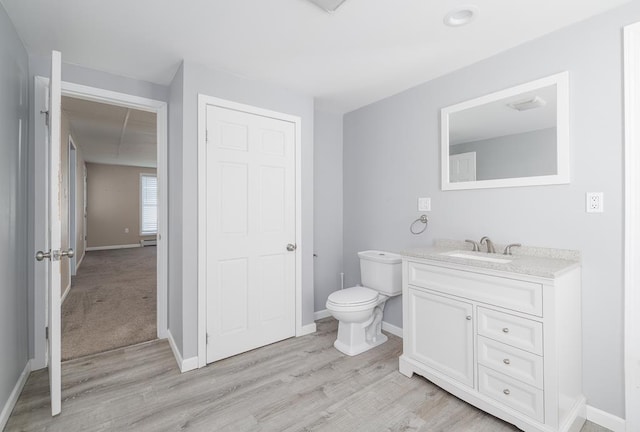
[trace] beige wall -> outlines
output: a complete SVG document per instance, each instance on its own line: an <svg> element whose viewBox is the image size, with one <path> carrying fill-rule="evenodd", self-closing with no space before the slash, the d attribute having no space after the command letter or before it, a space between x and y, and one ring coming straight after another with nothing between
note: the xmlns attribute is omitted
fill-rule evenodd
<svg viewBox="0 0 640 432"><path fill-rule="evenodd" d="M61 175L60 198L62 250L67 250L69 247L69 187L69 138L71 136L70 124L67 116L63 111L61 126ZM84 227L84 219L83 215L84 201L84 181L85 163L80 149L78 143L74 141L76 149L76 244L71 246L75 251L78 263L84 255L84 243L83 239ZM61 267L61 285L63 294L70 285L71 281L71 274L67 259L63 259Z"/></svg>
<svg viewBox="0 0 640 432"><path fill-rule="evenodd" d="M87 163L87 247L98 247L137 244L142 239L154 238L154 236L140 236L140 203L140 173L147 173L155 174L157 169L147 168ZM128 228L129 232L124 231Z"/></svg>

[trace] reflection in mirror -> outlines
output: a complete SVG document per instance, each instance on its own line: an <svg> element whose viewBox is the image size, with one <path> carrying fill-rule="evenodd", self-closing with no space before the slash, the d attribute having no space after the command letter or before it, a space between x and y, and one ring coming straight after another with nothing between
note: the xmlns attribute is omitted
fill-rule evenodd
<svg viewBox="0 0 640 432"><path fill-rule="evenodd" d="M443 190L569 183L568 170L567 74L563 73L455 105L442 110L442 157Z"/></svg>

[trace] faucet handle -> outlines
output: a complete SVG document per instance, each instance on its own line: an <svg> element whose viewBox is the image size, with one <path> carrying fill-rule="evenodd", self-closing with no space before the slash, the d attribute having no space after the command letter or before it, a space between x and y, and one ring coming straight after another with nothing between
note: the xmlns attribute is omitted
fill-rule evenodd
<svg viewBox="0 0 640 432"><path fill-rule="evenodd" d="M519 247L523 246L519 243L513 243L506 246L503 253L505 255L512 255L511 248L514 247Z"/></svg>
<svg viewBox="0 0 640 432"><path fill-rule="evenodd" d="M465 242L470 243L474 246L473 247L472 251L476 252L480 251L480 246L476 241L467 239Z"/></svg>

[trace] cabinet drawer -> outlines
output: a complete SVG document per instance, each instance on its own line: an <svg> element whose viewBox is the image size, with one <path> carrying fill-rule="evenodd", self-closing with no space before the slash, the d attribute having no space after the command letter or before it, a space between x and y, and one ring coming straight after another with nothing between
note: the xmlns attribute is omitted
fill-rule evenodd
<svg viewBox="0 0 640 432"><path fill-rule="evenodd" d="M489 309L478 307L478 334L533 353L539 355L543 355L543 324L539 322L496 311Z"/></svg>
<svg viewBox="0 0 640 432"><path fill-rule="evenodd" d="M543 374L543 357L513 347L478 335L478 362L487 367L519 380L525 383L541 389L543 388L544 379Z"/></svg>
<svg viewBox="0 0 640 432"><path fill-rule="evenodd" d="M482 366L478 366L479 380L479 392L540 422L544 422L544 395L543 391L513 379L505 375Z"/></svg>
<svg viewBox="0 0 640 432"><path fill-rule="evenodd" d="M431 289L522 312L542 317L542 284L513 279L486 275L460 270L454 270L417 262L407 261L408 284Z"/></svg>

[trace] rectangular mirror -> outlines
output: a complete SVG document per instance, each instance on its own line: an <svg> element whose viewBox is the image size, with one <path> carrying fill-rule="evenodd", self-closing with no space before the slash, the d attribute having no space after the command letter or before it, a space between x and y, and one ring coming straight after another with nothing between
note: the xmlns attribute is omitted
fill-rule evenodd
<svg viewBox="0 0 640 432"><path fill-rule="evenodd" d="M568 71L550 76L441 109L441 158L442 190L453 190L559 184L569 183L569 120L568 97Z"/></svg>

